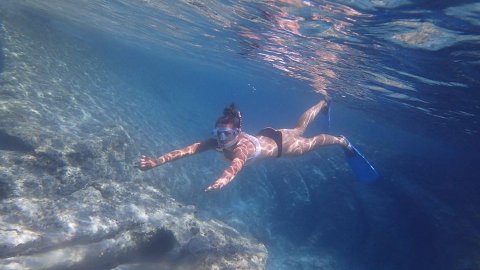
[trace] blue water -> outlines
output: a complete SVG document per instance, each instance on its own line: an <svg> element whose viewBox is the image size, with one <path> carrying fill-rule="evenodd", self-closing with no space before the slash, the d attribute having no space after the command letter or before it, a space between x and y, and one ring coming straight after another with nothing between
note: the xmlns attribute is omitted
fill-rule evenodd
<svg viewBox="0 0 480 270"><path fill-rule="evenodd" d="M121 121L134 114L139 120L130 130L143 130L147 122L151 131L146 140L137 139L136 143L145 154L156 156L206 137L224 106L234 101L244 114L244 130L253 134L265 126L292 127L301 113L327 95L333 98L329 133L347 135L376 167L381 177L376 183L367 184L357 182L345 162L341 150L334 148L322 149L299 158L270 161L245 168L235 181L217 193L205 194L201 191L214 180L227 164L215 153L207 153L161 167L163 178L151 182L170 191L178 201L197 206L198 216L204 219L215 218L266 244L269 252L268 269L480 269L480 172L479 139L480 87L480 2L472 1L330 1L119 1L7 1L4 6L34 21L41 21L93 53L92 58L99 59L121 84L110 86L116 99L112 104L125 110L117 117ZM326 131L320 119L308 130L307 136ZM147 144L152 141L162 141L162 147L154 150ZM5 63L0 57L0 71Z"/></svg>

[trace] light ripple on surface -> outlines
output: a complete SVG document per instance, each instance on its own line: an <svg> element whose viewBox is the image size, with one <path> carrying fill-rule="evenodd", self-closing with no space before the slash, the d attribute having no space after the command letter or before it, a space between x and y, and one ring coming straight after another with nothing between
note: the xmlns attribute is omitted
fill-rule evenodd
<svg viewBox="0 0 480 270"><path fill-rule="evenodd" d="M466 35L459 32L440 27L431 22L426 22L418 20L397 20L392 22L386 23L372 30L372 32L377 34L379 36L402 46L413 48L418 48L428 50L439 50L456 44L460 42L469 41L480 41L480 36L476 35Z"/></svg>
<svg viewBox="0 0 480 270"><path fill-rule="evenodd" d="M467 21L474 25L480 26L480 3L475 3L467 4L463 5L454 7L450 7L445 10L445 14L456 17L459 19Z"/></svg>

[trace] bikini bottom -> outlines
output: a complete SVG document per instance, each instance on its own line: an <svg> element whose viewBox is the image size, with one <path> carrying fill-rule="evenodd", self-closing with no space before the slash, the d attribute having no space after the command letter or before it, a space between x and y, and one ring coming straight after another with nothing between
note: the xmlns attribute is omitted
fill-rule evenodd
<svg viewBox="0 0 480 270"><path fill-rule="evenodd" d="M282 135L281 131L268 127L263 129L256 135L259 136L264 136L274 140L277 145L278 152L277 157L280 157L282 153L282 141L283 143Z"/></svg>

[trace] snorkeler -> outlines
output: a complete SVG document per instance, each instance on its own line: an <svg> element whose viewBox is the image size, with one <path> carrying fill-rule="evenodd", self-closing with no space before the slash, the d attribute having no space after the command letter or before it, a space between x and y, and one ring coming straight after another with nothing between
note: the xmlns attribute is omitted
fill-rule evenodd
<svg viewBox="0 0 480 270"><path fill-rule="evenodd" d="M375 170L349 142L344 136L337 136L322 134L309 138L303 137L305 130L320 112L328 113L328 103L322 100L302 114L294 129L282 129L264 128L255 136L242 132L242 116L233 103L224 109L223 116L219 117L215 124L214 137L195 143L184 148L172 151L155 159L141 155L138 165L139 170L148 170L183 157L214 149L222 153L231 163L229 167L225 169L222 175L211 185L205 191L220 189L232 181L245 164L254 161L270 158L299 156L323 146L334 145L342 146L345 151L347 159L355 173L366 181L374 180L378 175Z"/></svg>

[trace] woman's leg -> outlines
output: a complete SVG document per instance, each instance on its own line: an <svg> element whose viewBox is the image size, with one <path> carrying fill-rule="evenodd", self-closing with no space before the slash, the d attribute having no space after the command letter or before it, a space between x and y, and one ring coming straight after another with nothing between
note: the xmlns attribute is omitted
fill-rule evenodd
<svg viewBox="0 0 480 270"><path fill-rule="evenodd" d="M291 136L294 134L289 134L290 136L284 136L283 149L282 156L296 156L304 154L310 151L315 150L323 146L334 145L339 145L346 148L349 146L344 136L334 136L326 134L322 134L309 138L300 137L296 136Z"/></svg>
<svg viewBox="0 0 480 270"><path fill-rule="evenodd" d="M326 101L322 100L317 104L312 107L302 114L302 115L298 121L296 126L294 129L298 136L302 136L304 133L309 124L313 121L320 111L321 111L327 107L328 105Z"/></svg>

